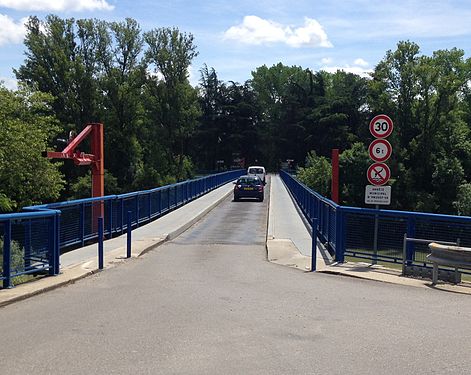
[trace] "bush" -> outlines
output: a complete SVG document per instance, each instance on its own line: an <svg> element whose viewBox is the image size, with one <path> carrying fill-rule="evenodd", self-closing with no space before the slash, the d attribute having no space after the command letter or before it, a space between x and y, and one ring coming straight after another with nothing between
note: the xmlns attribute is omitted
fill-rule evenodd
<svg viewBox="0 0 471 375"><path fill-rule="evenodd" d="M464 215L471 216L471 184L469 183L459 185L456 201L453 202L453 206L457 211L458 215Z"/></svg>
<svg viewBox="0 0 471 375"><path fill-rule="evenodd" d="M18 270L22 270L24 267L24 249L15 241L11 241L11 271ZM0 238L0 273L3 273L3 244L4 246L3 238Z"/></svg>
<svg viewBox="0 0 471 375"><path fill-rule="evenodd" d="M324 196L330 196L331 172L331 166L329 161L326 157L319 156L313 151L311 151L306 158L306 168L300 167L297 171L297 177L300 181L320 194Z"/></svg>

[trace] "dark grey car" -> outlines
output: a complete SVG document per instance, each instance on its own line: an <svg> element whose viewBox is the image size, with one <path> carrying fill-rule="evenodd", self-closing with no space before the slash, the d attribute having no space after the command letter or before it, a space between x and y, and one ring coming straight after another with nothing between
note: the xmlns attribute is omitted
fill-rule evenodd
<svg viewBox="0 0 471 375"><path fill-rule="evenodd" d="M241 177L235 182L234 191L234 201L238 201L242 198L255 198L262 202L264 199L264 185L261 179L257 176L252 175L250 176L246 175Z"/></svg>

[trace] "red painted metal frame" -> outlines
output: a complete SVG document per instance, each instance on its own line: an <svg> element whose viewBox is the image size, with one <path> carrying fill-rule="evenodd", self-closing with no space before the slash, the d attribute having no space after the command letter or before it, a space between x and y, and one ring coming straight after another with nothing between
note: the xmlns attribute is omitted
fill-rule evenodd
<svg viewBox="0 0 471 375"><path fill-rule="evenodd" d="M75 165L80 166L91 165L92 175L92 197L100 197L104 196L104 147L103 124L99 123L88 123L82 132L72 139L70 141L66 147L62 152L47 152L47 158L69 159L73 160ZM89 154L82 152L77 149L78 145L89 136L90 134L91 154ZM95 224L97 217L103 217L104 213L104 207L102 202L93 207L93 221Z"/></svg>

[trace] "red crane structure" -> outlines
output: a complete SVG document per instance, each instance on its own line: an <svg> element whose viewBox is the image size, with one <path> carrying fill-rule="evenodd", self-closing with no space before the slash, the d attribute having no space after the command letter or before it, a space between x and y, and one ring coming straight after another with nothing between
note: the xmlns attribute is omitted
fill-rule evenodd
<svg viewBox="0 0 471 375"><path fill-rule="evenodd" d="M46 156L52 159L69 159L73 160L75 165L80 166L91 165L92 183L92 197L100 197L104 196L104 140L103 123L88 123L84 129L76 137L69 137L69 143L62 152L47 151ZM96 223L98 217L103 217L104 213L104 206L102 202L93 206L93 223ZM91 154L82 152L77 149L78 145L89 136L90 135Z"/></svg>

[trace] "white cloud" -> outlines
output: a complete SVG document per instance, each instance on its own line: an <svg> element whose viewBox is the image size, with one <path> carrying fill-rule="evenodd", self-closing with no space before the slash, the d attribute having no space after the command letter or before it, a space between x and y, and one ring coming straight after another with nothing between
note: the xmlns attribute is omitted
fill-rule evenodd
<svg viewBox="0 0 471 375"><path fill-rule="evenodd" d="M373 70L371 69L366 69L362 67L358 66L354 66L347 65L343 66L325 66L320 69L330 73L334 73L338 71L338 70L359 75L360 76L366 78L371 78L369 73L373 72Z"/></svg>
<svg viewBox="0 0 471 375"><path fill-rule="evenodd" d="M71 11L94 10L111 10L115 8L105 0L0 0L0 7L2 7L24 11Z"/></svg>
<svg viewBox="0 0 471 375"><path fill-rule="evenodd" d="M354 65L361 66L361 67L365 67L369 65L369 63L365 61L365 60L361 58L357 58L354 62Z"/></svg>
<svg viewBox="0 0 471 375"><path fill-rule="evenodd" d="M1 83L7 88L11 90L16 90L18 87L18 83L16 79L8 77L0 77L0 83Z"/></svg>
<svg viewBox="0 0 471 375"><path fill-rule="evenodd" d="M333 59L329 57L325 58L323 58L321 59L321 63L327 65L332 63L333 61Z"/></svg>
<svg viewBox="0 0 471 375"><path fill-rule="evenodd" d="M15 22L13 19L6 15L0 14L0 46L6 44L13 43L22 43L24 37L26 32L25 23L27 20L27 18L22 18L19 22Z"/></svg>
<svg viewBox="0 0 471 375"><path fill-rule="evenodd" d="M289 26L285 26L270 20L266 20L256 16L245 16L243 20L242 24L230 27L224 34L225 39L237 40L243 43L257 45L269 43L284 43L291 47L299 48L300 47L332 47L331 43L328 39L327 35L318 21L306 17L303 27L293 28Z"/></svg>
<svg viewBox="0 0 471 375"><path fill-rule="evenodd" d="M199 75L199 71L192 65L190 65L188 69L188 79L191 86L195 87L199 85L199 80L200 76Z"/></svg>
<svg viewBox="0 0 471 375"><path fill-rule="evenodd" d="M199 81L199 71L192 65L190 65L187 72L188 74L188 79L190 83L193 87L197 86L199 84L198 79ZM149 77L155 77L160 81L165 81L165 77L164 76L161 72L151 68L148 68L146 72Z"/></svg>
<svg viewBox="0 0 471 375"><path fill-rule="evenodd" d="M366 68L370 64L362 58L358 58L354 60L353 65L347 64L343 66L329 66L333 59L325 58L321 60L324 66L320 69L330 73L334 73L339 70L359 75L360 77L370 78L370 74L374 70L370 68Z"/></svg>

